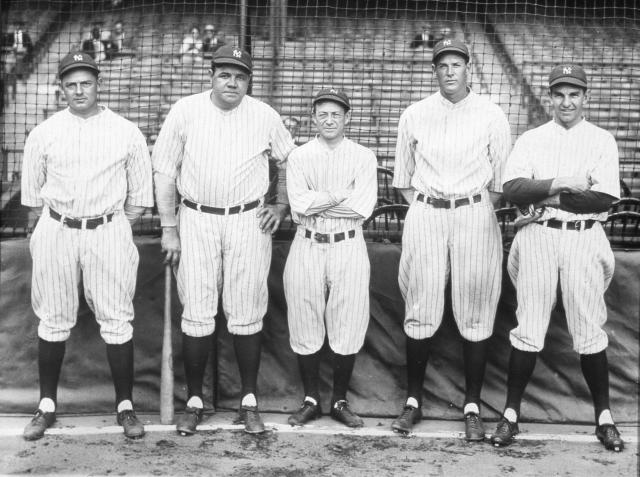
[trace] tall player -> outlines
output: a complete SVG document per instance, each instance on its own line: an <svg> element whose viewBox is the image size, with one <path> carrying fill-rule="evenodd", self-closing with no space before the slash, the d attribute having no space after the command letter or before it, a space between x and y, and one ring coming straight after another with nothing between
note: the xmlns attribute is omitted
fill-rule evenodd
<svg viewBox="0 0 640 477"><path fill-rule="evenodd" d="M511 146L509 125L501 109L486 99L478 96L466 85L469 72L469 52L465 44L455 39L444 39L434 46L432 67L439 84L438 92L408 107L399 121L393 185L398 188L410 205L405 224L399 274L399 285L406 303L404 329L407 336L406 353L407 359L408 395L403 411L391 426L396 432L407 433L421 418L421 406L424 378L432 337L441 324L445 300L445 286L450 276L454 318L462 336L466 387L463 413L466 438L475 441L484 439L484 429L480 414L480 397L486 361L488 339L492 334L501 285L502 250L500 233L493 206L499 199L502 191L502 171Z"/></svg>
<svg viewBox="0 0 640 477"><path fill-rule="evenodd" d="M288 308L288 318L291 346L297 356L305 394L302 405L287 421L292 425L302 425L321 416L318 382L319 378L320 350L327 335L332 352L333 370L333 392L330 416L350 427L361 427L364 421L350 409L346 396L357 353L363 344L369 320L369 286L370 264L362 232L362 222L371 214L377 198L377 160L373 152L345 137L343 132L351 117L349 96L339 90L327 89L319 92L312 101L312 119L319 133L317 137L294 151L288 160L287 185L293 219L299 226L290 250L284 272L284 287Z"/></svg>
<svg viewBox="0 0 640 477"><path fill-rule="evenodd" d="M99 70L94 60L86 53L75 52L61 59L58 70L61 89L69 106L33 129L25 144L22 181L22 203L41 215L29 243L33 261L32 288L32 305L40 321L38 328L38 361L41 399L35 415L24 431L24 439L40 439L56 419L57 388L66 342L76 321L79 298L78 286L82 281L86 300L96 317L106 349L116 394L117 422L124 427L125 436L133 438L141 437L145 431L132 408L133 362L132 321L134 316L133 301L139 253L133 243L130 225L153 203L151 164L145 138L136 126L98 103Z"/></svg>
<svg viewBox="0 0 640 477"><path fill-rule="evenodd" d="M609 381L606 348L608 344L607 334L602 328L606 320L604 295L614 272L614 257L600 222L606 220L607 211L619 195L619 173L617 145L612 134L583 119L587 88L587 76L580 66L568 64L555 67L549 75L549 94L554 112L553 120L522 135L518 140L509 159L504 176L504 194L510 201L533 212L524 219L512 245L508 261L508 272L517 292L517 327L510 332L512 348L509 364L507 398L504 413L491 439L495 446L509 445L517 432L522 396L534 369L538 352L542 350L552 310L556 302L556 292L559 279L568 326L575 350L580 354L581 368L592 396L595 411L596 435L608 450L621 451L624 445L609 410Z"/></svg>
<svg viewBox="0 0 640 477"><path fill-rule="evenodd" d="M247 95L252 69L252 58L246 51L230 46L223 46L214 53L210 71L212 89L179 100L172 108L160 132L152 156L158 206L163 231L161 243L167 260L177 266L178 293L184 307L181 325L183 342L182 346L188 394L187 408L176 424L178 432L184 435L193 434L203 415L203 375L214 332L219 293L221 294L229 331L232 335L240 372L242 397L236 422L245 424L245 430L250 433L264 432L264 425L258 412L256 388L261 349L261 332L267 307L267 278L271 257L271 233L276 231L288 208L284 179L286 157L295 146L280 117L271 107ZM280 178L276 204L264 206L263 199L268 187L268 154L278 162ZM175 214L175 194L176 184L182 200L179 211L179 228Z"/></svg>

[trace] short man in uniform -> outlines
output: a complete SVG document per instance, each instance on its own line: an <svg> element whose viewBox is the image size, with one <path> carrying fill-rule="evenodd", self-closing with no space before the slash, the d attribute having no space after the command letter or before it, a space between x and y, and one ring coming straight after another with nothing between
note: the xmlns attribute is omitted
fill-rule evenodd
<svg viewBox="0 0 640 477"><path fill-rule="evenodd" d="M24 431L25 440L39 439L56 419L57 388L66 342L76 321L79 300L78 285L82 281L86 300L95 315L105 342L116 394L117 421L129 438L141 437L145 430L136 417L132 407L133 365L132 321L134 317L133 300L139 256L132 239L131 226L153 202L151 161L144 136L135 125L98 103L99 69L89 54L77 52L63 57L58 69L61 89L69 106L33 129L25 144L22 181L22 203L41 216L29 241L33 260L32 305L40 321L38 329L39 342L38 355L41 400L35 415Z"/></svg>
<svg viewBox="0 0 640 477"><path fill-rule="evenodd" d="M609 382L606 349L609 340L603 328L607 315L604 295L614 272L614 256L600 222L606 220L607 211L619 195L619 171L617 146L613 135L583 119L583 109L586 102L587 78L583 69L575 65L562 65L553 69L549 77L549 92L555 119L522 135L518 140L508 161L504 177L504 196L526 212L511 248L508 261L508 272L517 292L517 327L510 332L512 348L509 364L507 398L504 413L491 440L497 446L509 445L517 433L522 396L534 369L538 352L542 350L552 311L556 302L556 292L559 279L568 326L576 351L580 354L581 368L592 396L595 411L596 435L607 449L621 451L623 442L613 421L609 407Z"/></svg>
<svg viewBox="0 0 640 477"><path fill-rule="evenodd" d="M271 258L271 235L278 227L288 209L284 178L284 164L294 145L279 116L271 107L247 95L252 69L252 59L246 51L225 45L213 54L211 73L212 89L179 100L172 108L160 132L152 157L159 211L162 227L162 248L170 262L177 266L178 293L184 308L182 317L183 355L188 392L187 408L177 423L177 430L184 435L193 434L203 415L202 389L204 372L215 326L215 318L220 292L229 330L232 335L240 372L242 398L236 422L245 424L245 431L252 433L264 432L264 426L258 412L256 388L261 349L261 332L268 302L267 279ZM263 199L268 187L268 156L278 160L280 179L276 204L264 206ZM175 192L176 184L182 200L179 211L179 229L175 214Z"/></svg>
<svg viewBox="0 0 640 477"><path fill-rule="evenodd" d="M350 102L348 96L339 90L327 89L319 92L313 99L312 118L319 133L317 137L294 151L289 158L287 170L287 187L294 222L299 226L290 250L284 272L284 286L287 303L291 346L297 356L305 394L302 405L287 421L292 425L302 425L321 416L320 398L318 389L320 353L326 335L333 353L333 392L330 416L350 427L362 427L363 421L350 409L346 396L357 353L363 344L369 320L369 288L370 264L362 232L362 222L371 214L377 198L377 160L373 152L345 137L344 130L350 119Z"/></svg>
<svg viewBox="0 0 640 477"><path fill-rule="evenodd" d="M465 44L455 39L444 39L434 47L432 64L439 86L438 92L408 107L400 118L395 163L394 187L398 188L410 205L405 224L399 274L400 288L406 303L404 328L407 338L408 397L403 411L391 426L396 432L407 433L421 418L421 397L431 338L441 324L445 300L445 287L450 276L453 313L463 340L464 366L466 388L464 405L465 431L467 440L482 440L485 434L480 416L480 396L484 375L488 340L492 334L496 310L501 288L502 247L500 230L494 212L494 204L499 200L502 187L502 171L511 146L510 131L505 115L499 107L471 91L467 85L469 52Z"/></svg>

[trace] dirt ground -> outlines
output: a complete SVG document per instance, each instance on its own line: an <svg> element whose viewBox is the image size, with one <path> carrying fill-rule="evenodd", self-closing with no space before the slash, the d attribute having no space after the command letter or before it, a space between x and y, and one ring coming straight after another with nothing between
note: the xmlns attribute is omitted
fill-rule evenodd
<svg viewBox="0 0 640 477"><path fill-rule="evenodd" d="M4 475L158 475L184 476L197 475L269 477L334 476L510 476L638 476L637 428L626 428L622 435L637 434L622 453L610 453L594 440L585 442L554 440L519 440L506 449L495 449L488 443L467 443L450 431L459 431L459 423L442 423L438 429L445 430L442 437L375 435L335 434L346 430L325 417L306 432L286 432L284 426L255 437L226 425L216 428L216 422L230 423L231 416L217 416L215 420L209 420L203 430L190 437L182 437L159 426L149 426L146 437L136 441L125 438L112 424L111 417L101 419L106 428L76 428L67 421L59 434L48 435L36 442L24 442L18 431L29 419L14 420L7 426L14 431L0 437L0 473ZM367 419L366 424L379 433L389 428L387 420ZM422 430L435 430L436 424L422 422ZM569 426L554 426L569 432L576 432ZM550 429L538 427L536 432L543 433ZM278 415L275 420L283 422L286 417ZM268 428L271 420L269 415L265 420ZM486 427L493 430L493 422ZM587 434L577 437L589 439ZM57 426L65 421L62 417Z"/></svg>

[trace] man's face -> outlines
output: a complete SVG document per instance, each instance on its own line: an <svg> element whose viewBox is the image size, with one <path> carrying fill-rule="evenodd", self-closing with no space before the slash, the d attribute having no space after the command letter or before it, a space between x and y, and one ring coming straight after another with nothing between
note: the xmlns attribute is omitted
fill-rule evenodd
<svg viewBox="0 0 640 477"><path fill-rule="evenodd" d="M319 134L324 139L329 141L343 136L345 127L350 122L350 112L345 112L344 108L339 104L332 101L324 101L316 104L313 119Z"/></svg>
<svg viewBox="0 0 640 477"><path fill-rule="evenodd" d="M98 106L97 97L99 89L99 81L93 72L85 69L75 69L63 75L60 81L61 88L67 102L73 114L86 118L98 112Z"/></svg>
<svg viewBox="0 0 640 477"><path fill-rule="evenodd" d="M583 108L586 101L586 97L585 90L577 86L566 84L560 84L550 88L549 93L554 111L554 115L557 122L562 126L568 129L580 122L583 116Z"/></svg>
<svg viewBox="0 0 640 477"><path fill-rule="evenodd" d="M208 29L206 29L205 32L205 36L208 38L213 38L214 34L214 30Z"/></svg>
<svg viewBox="0 0 640 477"><path fill-rule="evenodd" d="M441 55L437 58L437 62L433 66L433 70L436 75L441 93L448 99L453 102L458 101L466 96L468 68L467 63L463 57L459 55L451 53L446 53Z"/></svg>
<svg viewBox="0 0 640 477"><path fill-rule="evenodd" d="M197 28L193 28L191 31L191 34L193 38L197 38L199 35L199 30Z"/></svg>
<svg viewBox="0 0 640 477"><path fill-rule="evenodd" d="M121 34L123 31L123 24L119 22L115 24L115 31L117 34Z"/></svg>
<svg viewBox="0 0 640 477"><path fill-rule="evenodd" d="M229 65L217 66L211 76L212 82L212 98L215 104L222 109L229 110L234 108L239 105L246 93L249 85L250 75L247 71L240 67Z"/></svg>

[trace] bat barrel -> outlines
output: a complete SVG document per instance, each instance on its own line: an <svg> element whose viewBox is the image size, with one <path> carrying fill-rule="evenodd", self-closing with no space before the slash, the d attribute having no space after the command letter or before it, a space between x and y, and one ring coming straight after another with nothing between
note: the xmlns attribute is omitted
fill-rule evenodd
<svg viewBox="0 0 640 477"><path fill-rule="evenodd" d="M173 367L171 305L172 279L172 275L171 264L166 264L165 269L164 318L161 375L160 404L160 420L162 424L172 424L174 417L174 378Z"/></svg>

